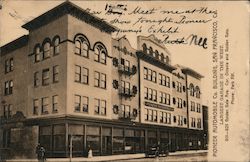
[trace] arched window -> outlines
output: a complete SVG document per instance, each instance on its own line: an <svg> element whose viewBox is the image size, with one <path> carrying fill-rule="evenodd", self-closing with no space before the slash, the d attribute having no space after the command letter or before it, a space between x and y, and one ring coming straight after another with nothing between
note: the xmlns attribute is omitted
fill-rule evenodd
<svg viewBox="0 0 250 162"><path fill-rule="evenodd" d="M43 47L43 59L49 58L50 56L50 48L51 46L49 42L45 42L45 43Z"/></svg>
<svg viewBox="0 0 250 162"><path fill-rule="evenodd" d="M151 46L149 49L149 53L152 57L153 55L153 50Z"/></svg>
<svg viewBox="0 0 250 162"><path fill-rule="evenodd" d="M164 62L168 64L169 62L169 57L167 55L164 59Z"/></svg>
<svg viewBox="0 0 250 162"><path fill-rule="evenodd" d="M40 52L41 54L40 50L40 46L38 45L37 45L34 50L34 52L35 62L39 62L40 60Z"/></svg>
<svg viewBox="0 0 250 162"><path fill-rule="evenodd" d="M59 49L60 39L61 38L57 37L55 38L54 39L54 43L53 41L54 45L54 55L60 54L59 53Z"/></svg>
<svg viewBox="0 0 250 162"><path fill-rule="evenodd" d="M194 87L192 83L189 85L190 92L190 96L194 96Z"/></svg>
<svg viewBox="0 0 250 162"><path fill-rule="evenodd" d="M158 59L159 59L159 53L157 49L155 52L155 58Z"/></svg>
<svg viewBox="0 0 250 162"><path fill-rule="evenodd" d="M94 60L101 63L106 64L106 60L107 54L106 48L101 44L99 43L97 44L96 44L94 48L95 56Z"/></svg>
<svg viewBox="0 0 250 162"><path fill-rule="evenodd" d="M165 54L161 53L160 58L160 60L164 62L164 55Z"/></svg>
<svg viewBox="0 0 250 162"><path fill-rule="evenodd" d="M143 43L142 47L143 49L143 51L146 55L147 53L147 47L145 43Z"/></svg>
<svg viewBox="0 0 250 162"><path fill-rule="evenodd" d="M197 85L195 89L196 98L200 98L200 89Z"/></svg>
<svg viewBox="0 0 250 162"><path fill-rule="evenodd" d="M85 57L87 57L88 59L89 55L89 42L85 36L81 35L80 35L76 37L75 40L75 54Z"/></svg>
<svg viewBox="0 0 250 162"><path fill-rule="evenodd" d="M80 40L76 40L75 43L75 54L81 55L81 41Z"/></svg>

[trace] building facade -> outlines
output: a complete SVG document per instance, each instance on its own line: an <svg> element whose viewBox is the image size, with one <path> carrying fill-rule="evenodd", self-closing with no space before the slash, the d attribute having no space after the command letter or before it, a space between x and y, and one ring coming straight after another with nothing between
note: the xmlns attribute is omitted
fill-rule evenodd
<svg viewBox="0 0 250 162"><path fill-rule="evenodd" d="M143 153L154 144L166 145L171 152L194 149L203 149L204 143L204 136L201 91L201 75L193 70L179 65L172 66L171 61L171 54L159 40L152 35L147 37L138 35L137 42L137 49L133 48L125 37L113 40L111 33L116 31L115 27L90 14L70 2L65 2L22 26L29 31L28 35L23 36L1 47L0 90L1 112L0 139L2 156L13 158L35 158L35 148L38 143L45 147L47 157L69 157L69 143L73 140L73 156L85 156L89 147L92 149L94 155L105 155L135 153Z"/></svg>

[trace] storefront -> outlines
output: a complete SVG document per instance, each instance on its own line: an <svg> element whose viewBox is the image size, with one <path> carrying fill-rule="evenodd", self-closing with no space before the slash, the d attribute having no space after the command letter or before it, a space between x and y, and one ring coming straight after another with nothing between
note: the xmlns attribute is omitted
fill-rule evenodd
<svg viewBox="0 0 250 162"><path fill-rule="evenodd" d="M196 131L195 134L192 130L155 126L152 130L152 126L127 123L119 123L113 124L113 123L82 121L77 122L69 120L65 120L60 123L50 123L50 125L42 124L39 127L39 141L41 145L45 147L47 156L50 157L69 157L70 153L70 141L72 141L72 153L73 157L87 156L88 150L91 148L94 156L102 156L116 154L125 154L144 153L149 148L155 145L159 145L167 149L172 152L193 149L202 149L198 147L202 137L200 132Z"/></svg>

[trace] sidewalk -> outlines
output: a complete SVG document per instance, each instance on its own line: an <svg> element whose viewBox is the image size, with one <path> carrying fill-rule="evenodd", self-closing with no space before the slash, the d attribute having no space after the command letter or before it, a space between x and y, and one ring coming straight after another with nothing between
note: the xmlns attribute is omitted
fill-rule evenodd
<svg viewBox="0 0 250 162"><path fill-rule="evenodd" d="M207 150L190 150L188 151L180 151L169 153L169 156L186 155L191 154L199 154L206 153L209 151Z"/></svg>
<svg viewBox="0 0 250 162"><path fill-rule="evenodd" d="M104 156L96 156L91 158L77 157L72 158L71 162L86 162L90 161L94 162L103 161L112 161L128 159L136 159L145 158L145 154L143 153L139 154L124 154L120 155ZM200 154L207 153L207 150L193 150L189 151L180 151L171 153L170 152L168 156L188 155L193 154ZM46 162L70 162L70 159L68 158L47 158ZM17 160L13 159L14 160L6 160L6 162L38 162L38 160L34 159L21 159Z"/></svg>

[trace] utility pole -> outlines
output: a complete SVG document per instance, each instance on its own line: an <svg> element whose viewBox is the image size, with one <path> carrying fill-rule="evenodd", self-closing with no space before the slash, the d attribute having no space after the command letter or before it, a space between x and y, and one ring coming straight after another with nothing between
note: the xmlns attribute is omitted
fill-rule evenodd
<svg viewBox="0 0 250 162"><path fill-rule="evenodd" d="M72 162L72 152L73 146L72 141L73 139L71 138L73 138L71 134L70 136L70 162Z"/></svg>

